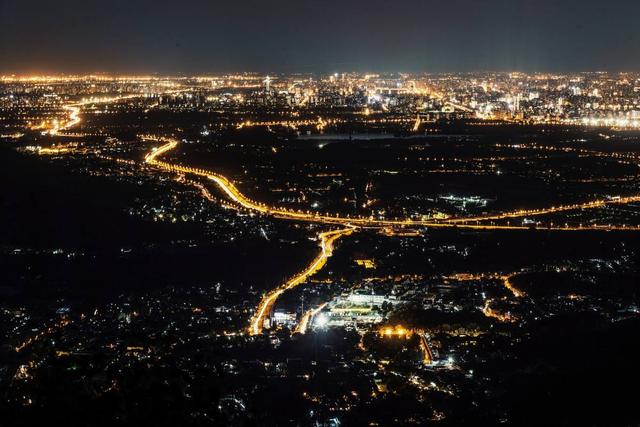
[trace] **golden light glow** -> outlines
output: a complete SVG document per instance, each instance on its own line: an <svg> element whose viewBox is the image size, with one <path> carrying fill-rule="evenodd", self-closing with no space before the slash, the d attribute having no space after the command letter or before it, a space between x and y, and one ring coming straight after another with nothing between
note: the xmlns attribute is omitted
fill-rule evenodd
<svg viewBox="0 0 640 427"><path fill-rule="evenodd" d="M355 227L377 228L388 226L411 227L454 228L482 230L530 230L529 226L486 224L478 223L486 220L522 217L534 214L552 213L561 211L601 207L608 204L625 204L640 201L640 196L616 197L606 200L593 201L580 204L535 210L520 210L498 214L491 216L442 219L395 219L391 220L361 217L345 217L337 215L326 215L284 208L274 207L252 200L239 191L232 182L225 177L209 170L164 162L156 159L161 155L176 148L179 143L176 139L152 136L143 136L142 139L164 142L162 146L155 149L145 156L145 162L151 165L159 167L168 172L192 174L210 179L234 202L247 209L279 218L318 223L343 225ZM564 226L550 225L545 230L571 231L600 230L610 231L617 230L623 230L627 231L640 230L640 226L593 225L587 226Z"/></svg>
<svg viewBox="0 0 640 427"><path fill-rule="evenodd" d="M275 303L278 297L286 291L294 288L305 282L307 278L313 275L324 267L328 258L332 256L334 242L341 237L351 234L354 230L354 227L321 233L319 234L321 251L319 255L301 272L264 296L258 305L256 312L250 321L249 334L254 335L262 333L265 320ZM306 331L306 324L303 329Z"/></svg>

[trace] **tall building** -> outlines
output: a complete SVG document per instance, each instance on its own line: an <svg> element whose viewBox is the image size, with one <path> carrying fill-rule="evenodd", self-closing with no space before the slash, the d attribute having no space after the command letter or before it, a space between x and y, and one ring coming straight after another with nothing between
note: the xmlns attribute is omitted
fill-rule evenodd
<svg viewBox="0 0 640 427"><path fill-rule="evenodd" d="M267 75L265 80L264 81L265 87L265 91L267 94L270 93L270 86L271 80L270 76Z"/></svg>

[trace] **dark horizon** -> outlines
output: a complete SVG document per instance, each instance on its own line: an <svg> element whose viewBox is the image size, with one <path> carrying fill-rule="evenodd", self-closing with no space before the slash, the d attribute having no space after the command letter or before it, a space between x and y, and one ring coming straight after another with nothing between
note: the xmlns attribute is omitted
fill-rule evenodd
<svg viewBox="0 0 640 427"><path fill-rule="evenodd" d="M640 426L640 412L632 391L640 381L640 251L640 5L640 0L385 0L242 0L110 0L0 0L0 427L62 425L70 427L367 426Z"/></svg>
<svg viewBox="0 0 640 427"><path fill-rule="evenodd" d="M134 3L116 0L108 6L72 0L55 4L42 0L1 0L0 8L0 74L87 74L92 73L185 75L248 71L263 73L327 73L349 71L394 72L472 72L495 71L553 72L605 71L616 72L640 70L640 40L640 30L635 21L640 12L640 2L629 0L615 0L605 3L596 0L556 2L490 0L481 4L467 0L455 0L446 4L409 0L392 3L378 1L353 1L345 4L332 0L324 2L305 0L291 4L284 0L267 3L252 0L241 2L193 0L175 7L172 2L142 0Z"/></svg>
<svg viewBox="0 0 640 427"><path fill-rule="evenodd" d="M450 71L445 70L441 71L417 70L408 71L404 70L383 70L373 69L353 70L349 69L334 71L313 71L305 72L293 70L289 71L249 70L235 70L190 72L178 72L134 71L84 71L80 72L42 71L37 70L21 72L0 72L0 77L20 79L39 78L85 78L89 77L116 78L120 77L143 78L149 77L162 79L181 78L213 78L226 75L269 76L276 80L279 76L289 78L297 76L330 76L334 74L353 74L362 75L370 73L382 76L391 75L415 75L434 76L447 74L465 76L517 73L527 75L561 75L596 74L600 73L614 75L635 74L639 71L631 70L617 70L591 69L561 71L557 70L536 70L532 71L518 70L494 70L490 69L482 70Z"/></svg>

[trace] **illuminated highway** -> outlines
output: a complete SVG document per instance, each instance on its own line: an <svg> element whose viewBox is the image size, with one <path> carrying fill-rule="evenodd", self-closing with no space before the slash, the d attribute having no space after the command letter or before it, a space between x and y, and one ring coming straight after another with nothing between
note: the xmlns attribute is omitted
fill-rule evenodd
<svg viewBox="0 0 640 427"><path fill-rule="evenodd" d="M526 230L533 227L518 225L509 225L483 224L479 222L543 215L573 210L598 208L612 204L626 204L640 201L640 196L615 197L605 200L596 200L578 204L560 206L531 210L521 210L505 212L486 216L459 218L452 218L441 220L420 220L410 219L392 220L361 217L349 217L325 215L270 206L250 199L238 190L233 183L223 176L207 170L163 162L156 158L176 148L179 144L178 140L164 137L146 136L142 138L165 143L145 156L145 162L171 172L187 173L205 177L215 182L232 201L247 209L285 219L320 223L366 227L420 227L449 228L453 227L478 230ZM136 94L107 98L94 98L62 107L69 112L69 119L63 124L56 123L50 131L52 135L81 123L80 107L91 104L116 102L141 96ZM611 231L618 230L640 230L640 226L591 225L587 226L542 226L540 229L570 231L597 230ZM319 118L320 124L324 122Z"/></svg>
<svg viewBox="0 0 640 427"><path fill-rule="evenodd" d="M312 323L313 319L328 303L324 303L319 306L315 308L308 310L302 317L295 329L293 333L298 333L305 334L310 324Z"/></svg>
<svg viewBox="0 0 640 427"><path fill-rule="evenodd" d="M33 336L27 338L21 343L17 345L14 349L17 354L27 347L48 335L50 335L64 328L71 323L67 318L60 320L54 324L50 326L39 332Z"/></svg>
<svg viewBox="0 0 640 427"><path fill-rule="evenodd" d="M62 124L56 121L53 127L47 132L52 135L57 135L59 132L67 130L79 124L81 121L80 115L82 106L94 104L107 104L141 96L141 95L136 94L134 95L130 95L107 98L93 98L76 103L63 106L63 109L69 113L68 119Z"/></svg>
<svg viewBox="0 0 640 427"><path fill-rule="evenodd" d="M331 225L342 225L343 229L320 233L318 237L320 241L321 252L303 271L265 295L260 302L250 323L249 332L253 336L262 333L266 320L280 295L287 291L300 285L324 266L328 258L332 255L334 242L341 237L350 234L358 228L409 227L458 228L481 230L528 230L528 226L485 224L479 222L555 213L572 210L597 208L610 204L624 204L640 201L640 196L622 197L592 201L585 203L534 210L521 210L480 217L426 220L405 219L401 220L391 220L361 217L334 216L270 206L253 200L244 195L230 180L219 174L205 169L175 164L159 160L162 156L178 147L179 141L173 138L150 136L142 136L143 139L162 143L160 147L155 147L144 158L145 163L168 172L201 176L213 181L231 201L243 208L277 218ZM578 231L591 230L640 230L640 226L635 227L607 225L573 226L566 225L562 227L556 226L541 227L546 230ZM80 122L80 106L98 102L93 100L64 107L69 113L69 121L51 130L52 134L71 128ZM312 318L321 308L306 312L295 331L305 333ZM502 276L503 283L517 298L525 295L511 285L510 276ZM206 199L213 200L211 195L201 183L198 187ZM483 311L494 318L496 313L491 310L488 300ZM130 97L130 96L100 101L109 102Z"/></svg>
<svg viewBox="0 0 640 427"><path fill-rule="evenodd" d="M468 281L491 280L497 280L501 281L503 286L516 298L522 298L526 296L525 292L515 287L511 280L515 275L516 273L503 274L497 273L484 273L480 274L468 273L461 273L450 276L444 278L463 282ZM492 308L492 304L496 300L491 298L486 298L483 306L481 309L482 313L487 317L493 318L501 322L512 322L518 320L509 313L500 313ZM507 296L500 298L505 301L508 297Z"/></svg>
<svg viewBox="0 0 640 427"><path fill-rule="evenodd" d="M53 128L49 130L49 134L54 135L58 134L61 131L63 131L75 126L81 122L81 120L79 116L81 111L80 107L76 105L63 106L64 110L69 112L69 119L62 125L58 122L54 122Z"/></svg>
<svg viewBox="0 0 640 427"><path fill-rule="evenodd" d="M320 244L321 250L319 255L301 272L264 296L261 300L255 313L250 322L249 333L255 335L262 333L265 320L269 314L279 296L286 291L294 288L305 282L307 278L313 275L324 267L328 258L332 256L335 241L344 236L351 234L355 228L342 229L325 232L319 234Z"/></svg>
<svg viewBox="0 0 640 427"><path fill-rule="evenodd" d="M510 313L501 313L493 309L490 305L495 301L489 298L485 300L485 303L482 309L483 314L488 317L494 318L501 322L512 322L516 320ZM493 278L496 278L502 281L503 286L516 298L522 298L526 296L525 292L515 287L511 280L515 274L507 274L505 275L494 275Z"/></svg>
<svg viewBox="0 0 640 427"><path fill-rule="evenodd" d="M490 305L495 301L489 298L485 300L485 303L481 311L487 317L493 318L501 322L512 322L516 320L510 313L501 313L494 310Z"/></svg>
<svg viewBox="0 0 640 427"><path fill-rule="evenodd" d="M492 220L508 219L542 215L568 211L586 209L593 209L603 207L607 205L618 204L627 204L636 202L640 202L640 196L630 196L628 197L614 197L610 199L602 200L596 200L583 203L568 205L564 205L533 210L520 210L479 217L462 218L448 219L447 222L453 224L463 224L469 222L476 222Z"/></svg>
<svg viewBox="0 0 640 427"><path fill-rule="evenodd" d="M526 216L547 214L571 210L596 208L611 204L624 204L640 201L640 196L620 197L604 200L591 201L586 203L535 210L521 210L502 213L491 216L445 219L447 220L416 220L412 219L392 220L358 217L334 216L269 206L251 199L246 196L229 180L225 177L209 170L169 163L156 159L160 156L176 148L179 143L176 139L143 135L143 139L165 143L145 156L145 162L169 172L191 174L204 177L212 181L234 202L247 209L279 218L327 224L346 225L366 228L395 227L410 227L457 228L479 230L527 230L533 227L521 225L509 225L481 224L480 221L521 217ZM640 226L613 225L561 226L540 226L544 230L571 231L606 231L623 230L627 231L640 230Z"/></svg>
<svg viewBox="0 0 640 427"><path fill-rule="evenodd" d="M511 281L512 276L514 275L502 275L504 276L500 276L500 278L503 282L504 287L507 289L512 293L514 297L519 298L526 296L525 292L522 291L515 287Z"/></svg>
<svg viewBox="0 0 640 427"><path fill-rule="evenodd" d="M66 121L62 123L56 120L50 128L44 132L52 135L56 135L77 125L82 121L80 117L81 107L89 105L104 104L108 104L125 100L137 98L144 96L143 94L130 94L126 95L121 95L113 97L101 97L85 99L79 102L69 104L62 107L69 115ZM188 89L169 90L165 94L173 94L188 91Z"/></svg>
<svg viewBox="0 0 640 427"><path fill-rule="evenodd" d="M432 363L434 359L433 353L429 345L426 331L420 329L416 331L419 337L420 343L420 347L422 351L423 355L423 362L426 366Z"/></svg>

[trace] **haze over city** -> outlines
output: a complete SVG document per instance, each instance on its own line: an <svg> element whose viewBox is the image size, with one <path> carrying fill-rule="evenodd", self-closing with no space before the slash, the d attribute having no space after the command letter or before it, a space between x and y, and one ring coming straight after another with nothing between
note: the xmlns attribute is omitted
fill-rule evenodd
<svg viewBox="0 0 640 427"><path fill-rule="evenodd" d="M640 424L635 388L640 380L640 141L640 3L629 1L312 1L63 1L0 1L0 426L318 426L627 426Z"/></svg>
<svg viewBox="0 0 640 427"><path fill-rule="evenodd" d="M318 1L314 0L230 1L189 0L184 2L140 0L132 1L119 0L108 2L73 0L54 2L46 0L3 0L0 4L0 73L93 73L97 72L187 74L248 71L267 72L320 72L367 71L371 72L552 71L632 71L640 66L640 57L630 53L640 51L640 30L636 21L640 11L640 4L633 0L568 0L558 1L458 0L443 2L418 0Z"/></svg>

